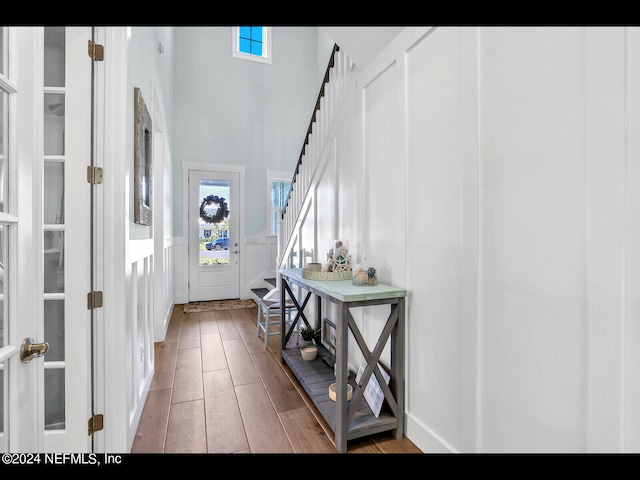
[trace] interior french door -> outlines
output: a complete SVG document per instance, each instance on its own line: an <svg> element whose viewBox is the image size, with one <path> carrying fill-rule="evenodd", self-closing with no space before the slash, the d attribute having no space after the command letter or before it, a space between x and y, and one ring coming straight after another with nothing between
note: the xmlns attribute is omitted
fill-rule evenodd
<svg viewBox="0 0 640 480"><path fill-rule="evenodd" d="M2 266L0 296L0 450L7 452L89 452L92 439L86 434L91 407L91 328L86 297L89 288L90 266L89 245L90 191L86 178L86 164L90 154L91 63L87 58L87 43L91 36L90 27L0 27L0 185L0 262ZM27 339L39 346L38 355L24 355ZM19 86L11 80L20 77Z"/></svg>

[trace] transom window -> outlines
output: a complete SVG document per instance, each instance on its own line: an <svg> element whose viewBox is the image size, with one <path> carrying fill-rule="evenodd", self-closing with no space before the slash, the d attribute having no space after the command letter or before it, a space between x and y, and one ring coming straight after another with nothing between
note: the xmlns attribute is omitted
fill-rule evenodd
<svg viewBox="0 0 640 480"><path fill-rule="evenodd" d="M239 37L238 39L240 52L255 55L262 56L263 46L263 42L262 27L250 26L239 26Z"/></svg>
<svg viewBox="0 0 640 480"><path fill-rule="evenodd" d="M271 27L259 26L240 26L232 28L232 43L233 47L232 52L233 57L265 63L271 63L271 43L270 39L271 31Z"/></svg>

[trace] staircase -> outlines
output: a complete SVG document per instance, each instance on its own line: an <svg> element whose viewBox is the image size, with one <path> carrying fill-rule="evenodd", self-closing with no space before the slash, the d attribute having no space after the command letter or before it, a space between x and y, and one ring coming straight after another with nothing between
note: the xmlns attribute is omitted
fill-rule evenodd
<svg viewBox="0 0 640 480"><path fill-rule="evenodd" d="M340 52L339 46L335 43L311 118L301 152L295 169L286 203L281 212L278 224L278 257L275 270L277 274L280 268L300 268L313 257L313 249L296 247L295 242L302 221L300 214L304 206L309 200L308 191L318 180L322 155L326 145L333 118L349 80L354 63L350 58ZM277 278L264 278L265 286L251 289L256 304L277 286Z"/></svg>
<svg viewBox="0 0 640 480"><path fill-rule="evenodd" d="M264 278L265 287L255 288L251 289L252 294L254 299L256 303L266 295L271 289L276 288L276 278Z"/></svg>

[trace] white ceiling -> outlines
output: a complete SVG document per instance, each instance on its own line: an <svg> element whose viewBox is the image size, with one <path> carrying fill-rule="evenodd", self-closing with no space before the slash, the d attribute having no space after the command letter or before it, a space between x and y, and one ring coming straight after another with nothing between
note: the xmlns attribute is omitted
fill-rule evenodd
<svg viewBox="0 0 640 480"><path fill-rule="evenodd" d="M363 68L394 38L406 27L401 26L385 27L348 27L338 26L336 27L321 27L359 68Z"/></svg>

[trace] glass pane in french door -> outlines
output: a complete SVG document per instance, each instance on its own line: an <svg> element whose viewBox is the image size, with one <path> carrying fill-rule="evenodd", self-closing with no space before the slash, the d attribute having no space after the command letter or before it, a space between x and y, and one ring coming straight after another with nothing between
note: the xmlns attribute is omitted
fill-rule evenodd
<svg viewBox="0 0 640 480"><path fill-rule="evenodd" d="M230 229L229 201L230 195L230 182L217 180L200 180L199 195L201 201L200 205L199 234L200 257L199 266L229 265Z"/></svg>
<svg viewBox="0 0 640 480"><path fill-rule="evenodd" d="M8 325L7 304L5 300L6 284L6 248L7 228L0 224L0 349L8 345ZM0 92L0 212L6 212L5 198L7 194L6 181L7 135L8 113L6 92ZM0 452L7 452L7 439L6 430L8 423L8 409L6 405L6 396L8 392L7 384L8 380L8 362L0 362ZM7 29L0 26L0 74L6 75L7 45L5 37Z"/></svg>
<svg viewBox="0 0 640 480"><path fill-rule="evenodd" d="M7 94L0 91L0 212L4 212L4 199L6 194L5 173L5 158L7 158L6 151L6 133L7 115L6 100ZM5 242L6 229L0 224L0 348L6 346L5 337L7 318L5 314L5 252L6 240ZM0 395L0 403L4 397Z"/></svg>
<svg viewBox="0 0 640 480"><path fill-rule="evenodd" d="M6 181L7 183L6 175L7 143L6 141L8 116L7 115L7 94L4 92L0 92L0 212L5 212L7 211L5 206L7 194Z"/></svg>
<svg viewBox="0 0 640 480"><path fill-rule="evenodd" d="M45 297L44 308L44 320L45 338L49 346L46 356L45 371L45 430L65 429L65 411L63 402L65 390L65 370L63 366L65 341L64 300L60 299L50 299Z"/></svg>
<svg viewBox="0 0 640 480"><path fill-rule="evenodd" d="M44 198L43 221L44 225L59 225L64 223L64 162L60 161L45 161L44 168L44 179L43 194Z"/></svg>
<svg viewBox="0 0 640 480"><path fill-rule="evenodd" d="M6 229L4 225L0 224L0 348L6 346L8 339L6 333L8 331L7 326L6 304L5 299L5 289L6 291L5 279L6 255L5 257L6 239ZM3 399L0 396L0 401Z"/></svg>
<svg viewBox="0 0 640 480"><path fill-rule="evenodd" d="M44 361L45 431L64 429L66 424L65 399L66 370L65 343L65 292L65 161L66 90L65 61L66 27L44 27L44 49L45 53L44 72L44 132L43 141L44 157L42 165L43 195L42 225L43 231L43 304L44 339L50 346Z"/></svg>
<svg viewBox="0 0 640 480"><path fill-rule="evenodd" d="M64 151L65 99L64 94L54 93L46 93L44 96L44 120L45 124L44 133L44 154L48 156L63 155Z"/></svg>
<svg viewBox="0 0 640 480"><path fill-rule="evenodd" d="M8 28L0 26L0 74L6 76L6 49L7 43L4 37L6 34Z"/></svg>

